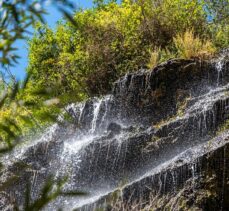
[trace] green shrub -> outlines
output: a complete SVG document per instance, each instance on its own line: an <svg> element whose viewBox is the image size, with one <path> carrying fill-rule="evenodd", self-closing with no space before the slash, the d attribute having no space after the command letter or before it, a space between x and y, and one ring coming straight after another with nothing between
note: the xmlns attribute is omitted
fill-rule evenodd
<svg viewBox="0 0 229 211"><path fill-rule="evenodd" d="M82 100L89 96L105 94L111 90L113 82L122 75L126 73L135 71L142 67L148 66L151 67L175 55L185 58L189 58L195 56L204 56L212 53L214 50L213 44L207 40L212 40L217 48L228 45L227 33L225 21L222 22L223 28L219 26L221 22L216 17L217 23L209 22L208 18L207 7L208 2L196 0L192 1L182 0L139 0L135 1L129 0L124 0L119 4L114 1L97 1L97 6L91 9L77 11L71 20L60 23L54 31L45 26L40 27L41 34L37 33L30 42L29 61L28 71L33 75L34 80L40 86L52 87L57 85L59 88L53 97L62 95L67 96L72 93L75 93L75 97L69 99L76 100ZM190 51L189 46L188 39L192 39L193 44ZM193 30L195 37L186 33ZM160 49L159 53L156 49Z"/></svg>

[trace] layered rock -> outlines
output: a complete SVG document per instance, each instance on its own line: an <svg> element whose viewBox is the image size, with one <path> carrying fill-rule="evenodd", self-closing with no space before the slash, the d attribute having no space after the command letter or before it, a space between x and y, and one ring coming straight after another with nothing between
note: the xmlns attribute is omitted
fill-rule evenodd
<svg viewBox="0 0 229 211"><path fill-rule="evenodd" d="M94 210L98 209L107 210L190 210L228 210L229 206L228 196L229 190L229 186L228 182L229 178L229 171L227 170L229 166L229 133L226 132L211 141L186 150L182 153L172 159L165 162L131 183L126 185L122 185L114 191L102 197L95 203L89 204L82 207L81 210Z"/></svg>
<svg viewBox="0 0 229 211"><path fill-rule="evenodd" d="M3 158L8 160L5 170L0 174L2 183L10 177L20 173L19 179L1 192L0 208L5 208L16 200L18 204L22 204L27 181L32 181L32 199L37 198L47 175L54 174L56 179L68 175L69 179L64 190L83 190L90 194L82 198L68 198L60 197L46 208L46 210L55 210L60 207L67 211L79 207L83 210L95 210L100 207L109 210L135 210L143 209L168 210L194 209L207 210L227 210L229 203L227 199L228 189L228 140L227 125L229 114L229 67L228 52L224 52L219 57L212 61L186 60L174 59L160 65L153 70L141 70L136 73L128 74L115 83L113 93L100 99L94 98L80 104L69 105L66 109L73 118L73 124L66 123L54 126L50 129L36 142L17 149L10 156ZM18 166L27 166L22 172Z"/></svg>

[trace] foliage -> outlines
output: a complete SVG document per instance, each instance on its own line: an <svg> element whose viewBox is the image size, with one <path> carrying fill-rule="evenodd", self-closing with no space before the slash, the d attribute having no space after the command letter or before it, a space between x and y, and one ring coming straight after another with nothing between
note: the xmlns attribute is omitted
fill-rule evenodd
<svg viewBox="0 0 229 211"><path fill-rule="evenodd" d="M54 98L52 96L54 91L54 87L50 88L45 88L41 86L33 80L29 80L29 76L24 82L17 82L11 73L9 67L10 65L14 65L19 57L15 52L14 43L20 39L26 39L26 35L28 35L30 27L39 21L44 22L43 17L45 13L45 1L41 0L33 1L26 1L22 0L8 1L0 1L1 6L0 13L0 60L1 64L0 99L0 140L4 141L1 145L0 152L6 152L14 147L22 135L31 130L32 127L40 128L48 122L55 120L60 109L56 104L60 104L60 99ZM72 9L74 6L67 0L62 0L58 1L49 1L62 11L65 16L69 16L69 15L64 8L68 8ZM10 77L10 79L4 77L4 70Z"/></svg>
<svg viewBox="0 0 229 211"><path fill-rule="evenodd" d="M43 208L49 203L59 196L62 190L63 186L66 181L65 179L60 180L55 183L52 177L48 178L41 191L41 196L33 202L31 203L32 200L30 199L31 189L31 188L28 182L25 195L25 200L24 209L22 210L29 211L37 211L42 209Z"/></svg>
<svg viewBox="0 0 229 211"><path fill-rule="evenodd" d="M187 36L187 31L192 31L195 37L190 37L195 40L196 45L202 45L209 52L206 54L213 53L214 45L219 49L228 45L228 26L225 22L226 14L225 8L221 19L213 15L219 12L217 8L213 7L211 1L161 0L140 0L136 1L124 0L119 4L115 1L95 1L95 7L85 10L78 9L73 18L68 17L67 21L63 21L57 26L56 30L51 30L47 26L37 25L37 32L30 42L29 64L28 71L39 85L48 87L52 87L58 85L59 89L55 96L62 94L68 96L71 92L76 95L67 99L82 100L89 96L104 94L110 91L113 83L116 79L127 72L131 72L147 65L151 67L169 58L177 56L177 49L173 41L178 39L178 36ZM223 8L228 7L224 2L223 6L218 2L218 8ZM203 56L203 52L193 55L196 56ZM185 47L179 45L179 47L177 42L177 48ZM211 14L211 19L215 21L210 21L209 15Z"/></svg>
<svg viewBox="0 0 229 211"><path fill-rule="evenodd" d="M37 197L32 196L33 191L31 185L31 181L27 181L25 185L25 189L22 194L21 197L24 193L24 197L23 200L19 201L12 201L12 209L16 211L38 211L44 209L47 205L58 197L60 196L65 197L78 197L88 195L84 192L78 191L71 191L63 190L63 188L66 183L69 177L65 177L61 179L54 179L54 176L48 176L47 180L44 183L41 187L41 189L38 194ZM20 175L16 175L0 185L0 191L4 191L8 186L14 184L14 183L19 181L20 177ZM27 168L23 165L21 165L22 169Z"/></svg>
<svg viewBox="0 0 229 211"><path fill-rule="evenodd" d="M154 1L148 0L140 0L136 2L141 6L143 17L142 28L145 32L145 33L151 41L153 45L159 46L163 48L172 42L173 37L178 33L182 33L186 31L185 30L193 28L200 35L206 34L207 30L206 23L206 14L203 8L204 6L202 2L197 0L192 1L180 0L176 0L172 1L168 0L158 0Z"/></svg>
<svg viewBox="0 0 229 211"><path fill-rule="evenodd" d="M137 69L142 60L138 56L142 50L138 48L140 39L137 39L140 14L140 9L135 5L127 4L121 7L113 2L101 9L97 8L82 12L80 11L76 13L74 18L76 27L70 23L60 24L57 28L56 33L51 32L46 27L43 34L35 37L30 43L31 48L30 55L30 63L28 71L32 73L37 78L46 80L47 78L59 82L63 88L63 84L68 87L70 92L75 91L84 95L90 95L106 93L111 87L111 83L120 75L131 69ZM33 50L40 46L46 48L50 46L57 49L58 55L53 51L46 49L48 54L51 52L50 56L43 55L43 49L37 51ZM55 77L50 77L49 67ZM67 90L61 90L62 93ZM37 68L40 67L41 71ZM41 59L43 63L40 63ZM146 62L145 60L142 64Z"/></svg>
<svg viewBox="0 0 229 211"><path fill-rule="evenodd" d="M58 101L53 99L50 90L52 89L47 89L40 86L34 86L34 82L27 80L28 78L22 83L17 82L11 73L9 67L10 65L14 65L19 57L15 52L16 48L14 46L15 42L20 39L25 39L29 32L28 30L39 20L44 23L43 15L45 14L45 1L41 0L33 1L18 0L12 1L4 1L6 0L0 2L1 6L0 13L0 53L1 71L0 92L1 96L0 101L0 140L5 142L5 143L1 143L2 151L6 152L12 148L20 138L23 135L33 127L39 128L47 122L54 119L60 109L55 105ZM73 5L67 0L62 0L58 1L49 1L59 9L63 10L64 16L68 15L63 8L73 8ZM4 69L10 77L10 79L4 77ZM7 146L3 145L7 142ZM40 92L42 88L44 90Z"/></svg>
<svg viewBox="0 0 229 211"><path fill-rule="evenodd" d="M30 129L36 128L36 130L42 129L46 125L51 122L55 121L59 113L60 109L57 105L58 101L48 96L49 92L45 90L27 90L29 86L30 82L26 80L22 83L17 82L6 89L2 91L2 96L0 102L1 107L0 112L0 153L5 153L9 151L17 144L24 140L22 137L32 130Z"/></svg>
<svg viewBox="0 0 229 211"><path fill-rule="evenodd" d="M30 34L29 29L34 24L39 20L44 23L43 15L46 13L45 8L45 1L43 0L30 1L22 0L13 0L15 1L2 0L0 3L0 63L4 65L12 65L16 63L19 56L15 52L16 48L14 46L15 42L20 39L26 39L26 35ZM51 1L54 5L61 9L63 7L73 8L73 5L67 0L62 0L58 1Z"/></svg>
<svg viewBox="0 0 229 211"><path fill-rule="evenodd" d="M93 5L94 3L95 7L100 8L104 7L106 4L113 2L117 2L117 0L93 0Z"/></svg>
<svg viewBox="0 0 229 211"><path fill-rule="evenodd" d="M216 50L212 42L208 40L202 40L197 36L195 36L193 31L186 31L185 33L181 35L176 35L178 36L174 37L174 43L177 51L178 57L186 59L194 58L197 57L202 58L206 58L213 54Z"/></svg>
<svg viewBox="0 0 229 211"><path fill-rule="evenodd" d="M227 25L228 23L229 15L228 11L229 7L229 4L228 0L205 0L205 9L207 10L209 18L211 21L217 24L223 25Z"/></svg>
<svg viewBox="0 0 229 211"><path fill-rule="evenodd" d="M67 177L57 181L56 182L52 176L49 176L49 177L43 186L40 195L37 199L32 202L30 201L32 201L30 197L31 191L30 183L28 182L25 194L25 201L23 209L25 211L38 211L43 209L46 205L54 200L59 196L82 196L87 195L83 192L78 191L74 191L66 192L68 191L63 191L63 187L67 180ZM19 210L21 210L17 207L16 209Z"/></svg>
<svg viewBox="0 0 229 211"><path fill-rule="evenodd" d="M229 8L229 1L227 0L205 0L205 8L208 14L210 33L211 31L211 38L214 42L215 45L219 48L227 48L229 45L229 38L228 40L229 34Z"/></svg>
<svg viewBox="0 0 229 211"><path fill-rule="evenodd" d="M219 25L217 26L213 24L211 28L213 36L212 39L213 40L216 47L220 49L221 48L228 48L229 44L229 38L228 40L229 34L229 24L223 25ZM228 21L229 23L229 20Z"/></svg>

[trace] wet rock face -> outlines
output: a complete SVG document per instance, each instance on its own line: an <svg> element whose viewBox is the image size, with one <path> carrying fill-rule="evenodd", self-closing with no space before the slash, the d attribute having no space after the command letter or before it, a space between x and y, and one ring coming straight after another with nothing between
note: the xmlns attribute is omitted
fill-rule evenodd
<svg viewBox="0 0 229 211"><path fill-rule="evenodd" d="M109 131L115 134L119 134L121 131L121 126L116 123L113 123L113 122L109 124L107 128L107 131Z"/></svg>
<svg viewBox="0 0 229 211"><path fill-rule="evenodd" d="M104 210L156 210L154 211L166 210L229 210L229 204L228 196L229 190L229 171L227 170L229 166L229 134L228 132L213 140L214 142L201 145L195 148L195 150L201 153L197 155L191 150L187 150L180 155L175 157L172 162L168 162L160 169L154 169L151 174L147 174L138 180L103 197L98 201L96 202L96 206ZM94 204L89 204L81 208L81 210L94 210ZM206 149L210 147L212 151Z"/></svg>
<svg viewBox="0 0 229 211"><path fill-rule="evenodd" d="M128 203L132 204L137 201L137 202L142 201L146 203L150 201L150 198L155 200L153 204L148 203L149 206L155 210L165 210L172 207L175 210L187 210L191 209L202 210L228 210L229 208L228 193L229 189L229 173L227 170L229 166L229 144L227 140L229 139L228 133L226 137L221 137L221 142L227 142L226 144L193 160L194 161L186 164L182 158L176 160L172 166L169 166L159 173L145 178L140 181L133 184L124 189L123 192L124 201ZM218 138L213 141L220 141ZM135 193L135 194L130 197L131 193Z"/></svg>
<svg viewBox="0 0 229 211"><path fill-rule="evenodd" d="M12 176L20 174L19 180L15 181L5 190L0 192L1 197L0 204L1 209L15 202L22 204L27 180L32 183L32 199L37 198L46 178L51 174L58 178L68 175L69 179L64 190L74 190L78 189L91 193L86 197L82 199L60 197L46 208L46 210L56 210L61 207L65 210L71 210L80 206L82 210L95 210L100 207L110 210L133 210L134 205L138 211L141 207L147 210L185 210L194 208L202 210L227 210L229 203L226 196L228 192L228 174L225 170L228 166L227 156L228 152L228 135L225 131L228 126L229 108L229 61L226 51L217 58L210 62L191 60L170 60L152 70L141 70L136 73L128 74L115 83L112 95L94 98L82 103L69 105L66 109L73 118L73 124L66 123L47 130L41 138L36 142L17 150L11 155L5 158L10 160L5 169L0 176L0 184ZM121 195L115 189L122 187ZM25 170L20 170L21 165L26 166Z"/></svg>
<svg viewBox="0 0 229 211"><path fill-rule="evenodd" d="M227 70L229 66L229 61L224 59L222 63L218 64L220 70L216 70L217 62L202 62L194 60L186 60L176 59L174 60L170 60L160 65L151 71L143 70L137 73L127 75L118 81L116 83L114 87L114 94L121 103L123 110L122 116L127 118L128 122L132 117L135 121L142 122L145 124L159 121L175 114L177 104L182 98L193 97L206 93L212 88L220 84L223 85L227 84L229 79L229 74Z"/></svg>

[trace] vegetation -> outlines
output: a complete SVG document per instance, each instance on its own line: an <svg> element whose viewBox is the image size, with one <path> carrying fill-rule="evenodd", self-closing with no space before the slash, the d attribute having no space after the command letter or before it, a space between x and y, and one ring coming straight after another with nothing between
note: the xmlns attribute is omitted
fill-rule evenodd
<svg viewBox="0 0 229 211"><path fill-rule="evenodd" d="M45 14L44 3L43 1L28 2L23 0L18 0L14 1L1 1L0 18L1 16L0 25L0 59L1 65L0 70L1 74L0 89L0 141L1 139L0 148L0 152L6 152L14 147L20 139L20 137L34 127L39 128L51 119L54 120L60 109L55 105L60 101L50 96L54 89L50 88L36 87L33 86L34 81L30 80L31 78L29 74L23 82L18 82L10 71L10 66L15 65L19 57L15 52L14 44L18 40L25 39L29 32L28 31L29 27L35 24L38 20L43 22L43 15ZM64 15L68 14L61 8L66 7L70 8L74 7L66 0L62 0L55 4L60 10L63 10ZM11 78L7 78L4 73L6 73Z"/></svg>
<svg viewBox="0 0 229 211"><path fill-rule="evenodd" d="M147 66L150 69L152 69L158 65L158 64L163 62L171 58L174 58L174 54L167 49L155 48L151 53L150 51L150 55L149 62Z"/></svg>
<svg viewBox="0 0 229 211"><path fill-rule="evenodd" d="M178 36L174 37L174 42L177 52L178 56L181 58L188 59L197 57L202 58L206 58L213 54L216 50L213 44L213 43L208 40L202 40L198 37L195 37L193 31L186 31L185 33L181 35L176 35Z"/></svg>
<svg viewBox="0 0 229 211"><path fill-rule="evenodd" d="M4 0L0 2L0 63L4 65L8 64L12 65L18 61L16 60L20 57L14 51L18 49L14 47L15 41L22 39L26 39L26 35L30 34L29 27L33 25L38 21L44 22L43 15L46 13L45 8L45 1L38 0L29 2L22 0L8 1ZM66 13L63 9L63 6L69 8L73 9L73 5L67 0L53 1L51 0L50 3L55 3L54 5Z"/></svg>
<svg viewBox="0 0 229 211"><path fill-rule="evenodd" d="M81 100L87 97L106 93L110 91L113 83L116 79L127 72L135 71L142 67L147 66L151 68L169 58L179 57L186 58L199 57L206 58L217 50L227 46L228 39L227 22L228 18L227 14L228 6L227 2L213 1L201 1L197 0L193 1L179 0L172 1L168 0L140 0L136 1L124 0L119 4L115 1L96 1L96 5L93 9L81 10L80 8L70 20L60 22L55 30L51 30L47 26L37 25L37 32L30 41L30 48L28 72L31 73L36 84L48 87L58 86L59 88L54 96L74 94L73 100ZM213 7L213 3L218 5ZM218 13L223 13L220 17Z"/></svg>

